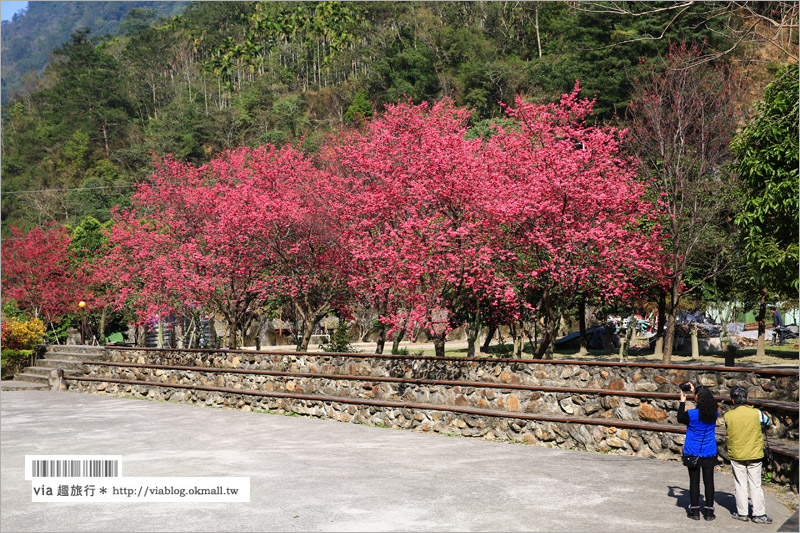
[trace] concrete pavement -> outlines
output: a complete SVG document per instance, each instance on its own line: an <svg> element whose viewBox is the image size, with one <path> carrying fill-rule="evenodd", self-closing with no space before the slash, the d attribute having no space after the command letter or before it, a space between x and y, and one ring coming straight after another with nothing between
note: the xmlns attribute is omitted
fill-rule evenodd
<svg viewBox="0 0 800 533"><path fill-rule="evenodd" d="M767 513L775 519L771 526L740 522L729 517L734 505L732 476L716 474L716 521L689 521L684 510L688 503L688 476L684 467L678 463L458 438L329 421L65 392L5 391L0 396L0 479L0 528L4 532L75 531L648 531L777 531L791 513L767 493ZM24 455L121 455L124 477L250 476L252 500L248 503L31 503L31 482L24 480Z"/></svg>

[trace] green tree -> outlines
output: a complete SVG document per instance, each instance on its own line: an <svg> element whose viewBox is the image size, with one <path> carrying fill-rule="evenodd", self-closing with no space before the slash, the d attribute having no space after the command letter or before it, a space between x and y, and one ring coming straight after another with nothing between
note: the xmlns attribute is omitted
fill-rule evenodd
<svg viewBox="0 0 800 533"><path fill-rule="evenodd" d="M89 133L92 141L101 144L106 158L110 158L111 146L118 141L129 118L130 105L127 99L120 73L120 64L97 43L98 38L90 38L88 29L77 30L71 37L70 41L54 52L57 61L54 67L57 77L54 87L46 92L48 99L48 115L61 134L80 128Z"/></svg>
<svg viewBox="0 0 800 533"><path fill-rule="evenodd" d="M364 90L360 90L354 96L352 104L349 106L344 115L344 119L345 123L357 122L373 116L373 104L368 98L368 93Z"/></svg>
<svg viewBox="0 0 800 533"><path fill-rule="evenodd" d="M736 158L734 169L740 174L744 190L742 208L734 219L740 230L744 252L750 270L752 288L756 291L759 302L758 320L759 324L758 354L764 354L764 340L766 306L769 296L796 298L798 288L798 148L798 64L783 67L774 82L767 86L763 100L756 105L755 114L731 144Z"/></svg>

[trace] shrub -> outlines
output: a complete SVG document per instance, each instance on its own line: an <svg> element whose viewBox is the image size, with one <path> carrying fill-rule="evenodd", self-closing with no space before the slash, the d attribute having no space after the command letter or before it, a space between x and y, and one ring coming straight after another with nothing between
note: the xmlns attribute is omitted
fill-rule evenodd
<svg viewBox="0 0 800 533"><path fill-rule="evenodd" d="M321 346L322 350L325 352L352 353L358 352L350 344L347 338L347 327L345 321L341 319L338 319L338 323L333 333L330 338L330 342Z"/></svg>
<svg viewBox="0 0 800 533"><path fill-rule="evenodd" d="M3 320L0 326L2 344L3 348L8 348L14 350L29 350L42 341L45 331L44 323L40 319L36 318L28 320L23 320L13 317L8 317Z"/></svg>
<svg viewBox="0 0 800 533"><path fill-rule="evenodd" d="M19 370L28 365L33 353L33 350L22 350L8 349L4 348L1 355L2 379L11 379Z"/></svg>
<svg viewBox="0 0 800 533"><path fill-rule="evenodd" d="M425 354L423 350L414 351L410 351L406 348L400 348L397 350L392 352L392 355L401 355L415 357L421 357Z"/></svg>

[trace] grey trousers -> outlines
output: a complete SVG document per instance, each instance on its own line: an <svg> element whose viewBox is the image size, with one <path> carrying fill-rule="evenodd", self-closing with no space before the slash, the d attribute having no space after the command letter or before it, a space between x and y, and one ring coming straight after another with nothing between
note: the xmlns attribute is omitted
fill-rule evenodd
<svg viewBox="0 0 800 533"><path fill-rule="evenodd" d="M762 461L760 460L740 461L731 460L734 480L735 498L737 509L737 514L744 516L748 516L748 494L752 504L752 517L766 515L764 494L761 485Z"/></svg>

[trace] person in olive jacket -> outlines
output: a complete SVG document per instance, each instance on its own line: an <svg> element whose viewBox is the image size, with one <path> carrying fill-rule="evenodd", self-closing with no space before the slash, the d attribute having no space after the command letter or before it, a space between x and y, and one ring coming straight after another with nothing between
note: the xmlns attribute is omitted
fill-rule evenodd
<svg viewBox="0 0 800 533"><path fill-rule="evenodd" d="M761 485L762 463L764 455L764 440L762 430L762 423L765 427L770 421L765 414L751 405L746 405L748 393L745 388L736 386L729 392L735 407L724 414L724 418L727 428L727 451L733 469L735 498L737 510L732 514L733 518L744 521L748 521L748 494L752 504L752 522L770 524L773 520L766 515L764 494Z"/></svg>

